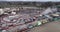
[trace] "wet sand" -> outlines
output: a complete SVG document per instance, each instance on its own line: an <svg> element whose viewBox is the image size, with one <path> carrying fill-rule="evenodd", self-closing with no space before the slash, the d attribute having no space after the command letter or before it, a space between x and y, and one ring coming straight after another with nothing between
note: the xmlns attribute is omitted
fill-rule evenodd
<svg viewBox="0 0 60 32"><path fill-rule="evenodd" d="M60 22L56 21L57 22L51 22L38 27L36 27L30 30L29 32L60 32Z"/></svg>

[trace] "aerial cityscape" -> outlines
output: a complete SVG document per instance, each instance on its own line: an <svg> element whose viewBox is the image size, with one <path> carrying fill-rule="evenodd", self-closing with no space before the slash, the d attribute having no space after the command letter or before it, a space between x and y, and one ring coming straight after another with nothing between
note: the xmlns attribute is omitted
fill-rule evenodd
<svg viewBox="0 0 60 32"><path fill-rule="evenodd" d="M50 2L52 1L48 2L25 2L21 1L15 2L12 1L12 2L1 1L0 4L0 32L60 32L60 27L59 29L60 25L58 24L60 24L59 20L60 22L60 2Z"/></svg>

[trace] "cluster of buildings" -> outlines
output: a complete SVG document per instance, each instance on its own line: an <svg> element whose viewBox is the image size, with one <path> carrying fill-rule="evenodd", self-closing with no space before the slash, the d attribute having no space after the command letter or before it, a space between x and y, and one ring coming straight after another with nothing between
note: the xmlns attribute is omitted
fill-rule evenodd
<svg viewBox="0 0 60 32"><path fill-rule="evenodd" d="M51 8L51 7L46 8L42 8L41 10L41 8L33 7L11 7L9 8L1 8L0 11L0 17L1 15L0 20L0 30L3 32L20 32L25 31L34 27L40 26L46 23L53 21L59 20L60 18L60 11L59 13L56 7Z"/></svg>

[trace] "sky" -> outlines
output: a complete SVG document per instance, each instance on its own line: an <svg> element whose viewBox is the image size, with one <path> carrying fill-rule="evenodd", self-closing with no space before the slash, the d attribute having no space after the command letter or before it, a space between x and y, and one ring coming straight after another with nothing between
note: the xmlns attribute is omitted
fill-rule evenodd
<svg viewBox="0 0 60 32"><path fill-rule="evenodd" d="M0 1L38 1L42 2L43 1L43 2L50 1L59 2L60 0L1 0Z"/></svg>

